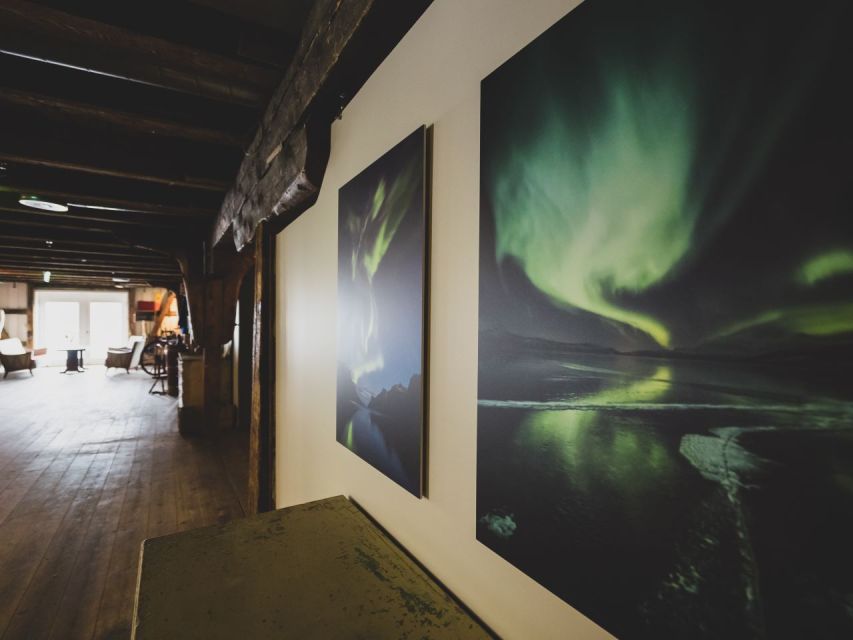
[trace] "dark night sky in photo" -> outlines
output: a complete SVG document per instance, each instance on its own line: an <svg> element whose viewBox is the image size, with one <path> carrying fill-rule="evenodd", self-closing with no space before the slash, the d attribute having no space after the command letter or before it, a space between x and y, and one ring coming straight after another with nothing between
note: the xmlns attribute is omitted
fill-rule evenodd
<svg viewBox="0 0 853 640"><path fill-rule="evenodd" d="M408 385L412 375L421 374L422 358L424 229L423 204L423 133L419 131L406 139L341 188L339 232L339 359L356 374L361 366L366 368L356 383L375 394L396 384ZM375 213L375 217L356 233L347 229L347 216L362 221ZM375 271L369 283L364 265L365 261L375 261ZM356 279L352 278L352 252L356 252ZM375 303L371 323L370 296ZM364 366L381 360L382 365Z"/></svg>
<svg viewBox="0 0 853 640"><path fill-rule="evenodd" d="M483 80L481 91L480 271L477 421L477 540L620 639L852 638L853 514L853 178L853 2L838 0L792 3L769 0L587 0Z"/></svg>
<svg viewBox="0 0 853 640"><path fill-rule="evenodd" d="M849 91L851 48L849 3L706 2L588 0L555 28L552 37L538 39L483 82L482 167L481 323L487 328L572 342L589 342L621 349L734 349L742 338L766 340L770 349L799 338L824 340L853 331L853 160L853 92ZM495 219L506 237L501 246L495 244Z"/></svg>

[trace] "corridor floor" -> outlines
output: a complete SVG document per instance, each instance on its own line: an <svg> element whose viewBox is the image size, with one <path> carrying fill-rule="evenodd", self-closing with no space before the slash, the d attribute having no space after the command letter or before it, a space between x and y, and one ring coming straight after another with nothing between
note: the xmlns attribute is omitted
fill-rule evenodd
<svg viewBox="0 0 853 640"><path fill-rule="evenodd" d="M0 382L0 638L6 640L54 638L59 639L129 639L140 543L143 539L225 521L244 515L216 445L211 440L182 438L177 432L175 399L147 394L151 379L142 372L106 371L101 367L90 367L85 373L62 375L59 368L36 369L34 378L19 372Z"/></svg>

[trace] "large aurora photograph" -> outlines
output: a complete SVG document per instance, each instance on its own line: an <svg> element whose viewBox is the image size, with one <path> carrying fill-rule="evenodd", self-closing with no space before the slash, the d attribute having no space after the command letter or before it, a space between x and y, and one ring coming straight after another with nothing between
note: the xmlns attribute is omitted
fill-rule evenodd
<svg viewBox="0 0 853 640"><path fill-rule="evenodd" d="M767 0L587 0L482 81L480 290L477 471L477 540L621 639L853 638L853 91L853 11L846 0L784 3Z"/></svg>
<svg viewBox="0 0 853 640"><path fill-rule="evenodd" d="M424 369L425 258L426 234L425 174L426 130L422 126L343 186L339 192L338 247L338 308L337 441L417 497L422 496L422 472Z"/></svg>

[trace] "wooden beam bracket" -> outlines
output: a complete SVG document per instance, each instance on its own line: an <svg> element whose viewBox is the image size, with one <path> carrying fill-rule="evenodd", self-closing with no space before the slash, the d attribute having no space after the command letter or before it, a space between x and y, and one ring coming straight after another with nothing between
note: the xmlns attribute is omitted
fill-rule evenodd
<svg viewBox="0 0 853 640"><path fill-rule="evenodd" d="M319 193L329 155L330 124L341 112L343 96L352 96L430 4L430 0L413 0L403 3L392 0L318 0L314 5L293 61L270 101L254 139L242 163L235 183L227 193L213 229L212 244L219 244L230 228L238 251L250 243L259 224L268 219L279 229L312 205Z"/></svg>

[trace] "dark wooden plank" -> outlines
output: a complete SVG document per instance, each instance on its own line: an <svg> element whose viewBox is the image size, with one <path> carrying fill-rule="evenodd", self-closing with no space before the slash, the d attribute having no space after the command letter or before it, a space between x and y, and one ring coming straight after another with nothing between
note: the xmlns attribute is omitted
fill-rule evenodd
<svg viewBox="0 0 853 640"><path fill-rule="evenodd" d="M63 428L46 425L41 428L32 429L21 438L18 433L3 434L3 438L11 437L4 448L4 460L0 469L0 478L3 478L0 494L0 524L4 521L39 478L57 455L53 443L62 436Z"/></svg>
<svg viewBox="0 0 853 640"><path fill-rule="evenodd" d="M176 451L179 461L174 462L177 468L176 478L177 486L176 492L177 524L178 530L185 530L198 527L205 521L202 513L200 495L202 488L198 480L195 466L186 463L192 454L194 444L193 440L185 440Z"/></svg>
<svg viewBox="0 0 853 640"><path fill-rule="evenodd" d="M41 5L20 0L5 0L0 7L0 52L92 73L192 94L216 100L258 106L262 105L275 81L275 73L262 67L250 65L221 56L65 13Z"/></svg>
<svg viewBox="0 0 853 640"><path fill-rule="evenodd" d="M162 254L130 247L120 251L121 245L113 245L109 247L105 245L81 246L74 244L69 246L64 239L48 246L44 240L15 236L13 245L6 241L0 240L0 250L11 255L16 253L35 254L44 256L51 255L64 258L102 258L111 260L116 259L115 263L146 263L154 259L161 258ZM0 233L0 238L8 237Z"/></svg>
<svg viewBox="0 0 853 640"><path fill-rule="evenodd" d="M181 277L178 269L155 259L147 265L132 265L118 266L114 264L94 264L87 262L82 263L78 261L74 262L63 261L52 258L16 258L0 256L0 266L12 269L24 267L39 267L43 269L54 269L58 271L65 270L70 273L81 274L102 274L107 275L111 274L122 275L129 272L138 277L149 276Z"/></svg>
<svg viewBox="0 0 853 640"><path fill-rule="evenodd" d="M3 227L11 230L19 228L25 231L48 232L56 228L58 236L65 230L90 234L93 239L98 239L99 236L112 240L119 228L114 225L106 226L98 226L84 222L77 224L70 224L58 222L46 222L34 215L30 215L25 211L16 211L11 213L0 208L0 220L4 221Z"/></svg>
<svg viewBox="0 0 853 640"><path fill-rule="evenodd" d="M29 151L22 149L12 150L0 149L0 161L58 169L95 175L113 177L165 185L171 187L179 187L220 192L228 188L228 183L221 180L160 175L155 173L151 169L139 168L120 168L122 164L127 165L133 162L125 159L134 157L124 152L120 154L122 159L115 155L115 164L108 159L99 165L88 159L75 160L71 157L76 153L81 153L79 149L68 151L67 147L58 147L55 149L38 151L38 150Z"/></svg>
<svg viewBox="0 0 853 640"><path fill-rule="evenodd" d="M127 615L127 594L132 592L132 583L133 563L137 560L139 546L147 531L149 512L148 506L151 493L151 467L153 460L152 450L148 441L135 458L128 476L128 487L124 497L115 538L112 547L106 579L107 588L103 591L95 628L95 638L124 637L129 633L129 621Z"/></svg>
<svg viewBox="0 0 853 640"><path fill-rule="evenodd" d="M98 106L31 92L23 91L8 87L0 87L0 103L37 111L52 117L102 129L116 129L168 138L176 138L218 145L241 147L244 143L243 137L226 131L219 131L141 114L119 111Z"/></svg>
<svg viewBox="0 0 853 640"><path fill-rule="evenodd" d="M238 500L241 511L245 514L249 513L248 500L249 443L249 433L247 429L241 428L236 428L223 431L217 438L217 448L223 463L228 480Z"/></svg>
<svg viewBox="0 0 853 640"><path fill-rule="evenodd" d="M99 435L100 442L92 442L88 449L93 460L74 497L62 521L54 534L24 595L21 599L6 631L8 637L46 638L52 628L53 616L45 615L45 611L53 612L63 596L66 585L71 578L76 556L86 541L89 526L124 433L121 423L111 422L93 426L93 435Z"/></svg>
<svg viewBox="0 0 853 640"><path fill-rule="evenodd" d="M130 471L140 439L136 437L126 437L122 442L86 533L85 542L75 558L74 567L62 598L56 607L50 638L61 640L68 638L91 638L94 632L101 600L106 581L108 567L124 496L127 486L127 477Z"/></svg>
<svg viewBox="0 0 853 640"><path fill-rule="evenodd" d="M41 112L7 107L0 103L0 118L15 125L0 139L0 150L15 174L24 161L46 172L52 166L58 170L105 179L119 179L161 185L168 188L203 189L208 186L211 190L222 182L229 185L242 157L240 147L220 145L173 137L155 136L145 132L114 128L109 130L46 117Z"/></svg>
<svg viewBox="0 0 853 640"><path fill-rule="evenodd" d="M0 628L4 633L18 604L27 588L93 461L92 456L83 451L73 441L67 443L65 448L52 462L40 478L39 487L31 489L0 526L0 577Z"/></svg>
<svg viewBox="0 0 853 640"><path fill-rule="evenodd" d="M0 258L0 269L28 268L50 270L52 274L71 274L81 276L105 276L110 278L109 282L116 284L114 278L120 278L129 282L138 281L144 281L150 278L179 280L181 276L173 270L136 268L127 269L119 267L83 268L79 265L63 265L48 261L39 262L32 260L25 263L11 264L9 260Z"/></svg>
<svg viewBox="0 0 853 640"><path fill-rule="evenodd" d="M320 0L314 4L293 60L269 102L260 126L241 164L235 183L227 193L213 230L213 244L219 243L230 227L238 250L252 241L255 229L262 220L282 216L288 221L306 209L316 199L324 174L329 151L329 128L332 120L430 4L430 0L420 0L401 3L394 0L353 0L349 2Z"/></svg>
<svg viewBox="0 0 853 640"><path fill-rule="evenodd" d="M164 535L178 530L176 489L177 475L174 467L176 462L169 457L169 443L165 440L159 440L154 446L154 462L152 467L151 492L146 537Z"/></svg>
<svg viewBox="0 0 853 640"><path fill-rule="evenodd" d="M172 228L185 228L192 223L194 219L179 216L169 217L126 212L100 212L85 208L69 207L68 211L60 212L51 212L30 208L16 202L14 203L0 203L0 211L4 220L25 220L50 223L50 227L57 228L72 222L71 228L120 229L127 225L142 226L161 229L165 232ZM42 195L39 199L46 199Z"/></svg>
<svg viewBox="0 0 853 640"><path fill-rule="evenodd" d="M175 217L182 217L197 221L211 219L215 216L215 210L178 206L146 201L137 201L97 195L98 189L89 192L57 190L49 188L49 179L38 187L25 183L0 184L0 192L12 193L16 196L31 194L45 199L68 204L75 210L98 212L105 216L111 214L116 218L125 213L142 213L148 216Z"/></svg>
<svg viewBox="0 0 853 640"><path fill-rule="evenodd" d="M119 252L114 253L94 254L87 252L77 252L42 246L38 247L18 247L6 245L0 247L3 255L16 259L24 259L28 258L40 260L107 266L117 266L129 268L149 266L153 264L171 264L173 259L163 256L134 254L124 255Z"/></svg>
<svg viewBox="0 0 853 640"><path fill-rule="evenodd" d="M50 283L55 284L75 285L81 287L115 288L115 283L110 276L78 275L59 272L51 272ZM0 276L17 281L28 282L42 282L44 274L41 269L12 269L0 267ZM148 277L135 277L129 278L129 282L123 283L124 286L158 286L165 283L173 285L179 282L179 278L150 276Z"/></svg>
<svg viewBox="0 0 853 640"><path fill-rule="evenodd" d="M214 442L184 440L177 432L175 400L146 394L151 378L141 373L105 375L97 365L84 374L71 377L59 375L60 368L37 368L34 378L14 377L0 382L5 415L0 424L0 638L111 638L128 637L140 542L147 536L215 523L223 510L229 518L242 515ZM179 522L179 509L185 506L180 492L191 493L193 517Z"/></svg>
<svg viewBox="0 0 853 640"><path fill-rule="evenodd" d="M141 211L169 216L176 215L198 216L213 219L221 204L222 195L218 192L179 187L127 179L69 171L48 167L7 162L7 169L0 190L14 195L30 194L71 204L72 206L111 207L119 211ZM229 166L234 168L219 176L230 180L239 162L232 159ZM107 156L116 154L115 149ZM160 153L167 151L160 148Z"/></svg>
<svg viewBox="0 0 853 640"><path fill-rule="evenodd" d="M7 244L7 240L15 243L19 242L36 246L83 250L97 252L101 249L108 250L122 249L126 251L128 255L168 255L164 250L159 252L125 240L117 235L95 234L77 231L61 233L51 233L45 230L3 228L0 232L0 244Z"/></svg>
<svg viewBox="0 0 853 640"><path fill-rule="evenodd" d="M340 4L332 0L319 0L313 7L292 63L270 100L261 123L241 165L234 185L228 192L214 227L213 238L215 245L232 225L236 246L240 249L251 241L256 227L260 221L273 215L273 208L289 189L289 197L300 199L298 205L304 205L317 195L325 168L325 157L315 163L318 175L308 176L309 149L315 148L308 141L305 113L358 26L373 4L373 0L361 0ZM319 114L311 131L321 131L328 114Z"/></svg>
<svg viewBox="0 0 853 640"><path fill-rule="evenodd" d="M250 514L261 513L275 508L275 452L274 399L275 389L274 376L275 370L274 361L275 345L274 341L275 275L275 243L267 224L263 222L254 240L254 313L252 329L252 382L249 445L248 500Z"/></svg>

